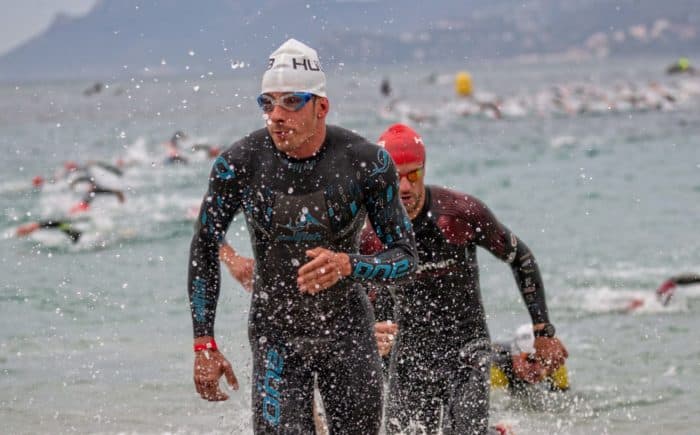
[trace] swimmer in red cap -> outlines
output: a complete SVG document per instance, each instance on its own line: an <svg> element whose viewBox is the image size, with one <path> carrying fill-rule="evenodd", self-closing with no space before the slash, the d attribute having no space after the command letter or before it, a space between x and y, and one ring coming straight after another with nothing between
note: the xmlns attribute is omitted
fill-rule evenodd
<svg viewBox="0 0 700 435"><path fill-rule="evenodd" d="M487 433L489 404L489 369L492 353L480 291L476 247L482 247L510 266L531 318L534 338L534 358L542 369L528 378L533 382L538 382L564 364L568 353L557 337L547 309L542 279L533 253L515 234L497 220L485 204L471 195L424 184L426 155L423 138L407 125L394 124L380 136L378 143L388 151L398 169L400 198L412 222L420 259L415 279L395 286L397 337L379 331L375 335L380 347L393 344L386 409L387 434L403 433L408 428L421 426L428 433L441 432L447 434ZM372 228L367 227L362 236L362 252L368 254L382 247ZM378 316L378 326L385 320Z"/></svg>
<svg viewBox="0 0 700 435"><path fill-rule="evenodd" d="M681 275L675 276L668 279L663 283L659 287L656 291L657 298L664 306L668 305L673 295L677 285L683 285L700 284L700 274L689 273Z"/></svg>
<svg viewBox="0 0 700 435"><path fill-rule="evenodd" d="M73 227L73 223L69 220L44 220L42 221L32 222L19 226L16 230L16 237L25 237L33 233L38 230L45 229L56 229L67 235L73 243L77 243L81 236L81 232Z"/></svg>
<svg viewBox="0 0 700 435"><path fill-rule="evenodd" d="M37 189L38 189L42 187L44 183L44 179L42 176L38 175L32 178L32 186Z"/></svg>
<svg viewBox="0 0 700 435"><path fill-rule="evenodd" d="M411 218L417 215L417 211L423 206L425 198L425 186L423 182L425 160L425 148L422 138L408 126L401 124L395 124L390 127L379 137L378 144L388 151L400 171L400 193L403 204Z"/></svg>

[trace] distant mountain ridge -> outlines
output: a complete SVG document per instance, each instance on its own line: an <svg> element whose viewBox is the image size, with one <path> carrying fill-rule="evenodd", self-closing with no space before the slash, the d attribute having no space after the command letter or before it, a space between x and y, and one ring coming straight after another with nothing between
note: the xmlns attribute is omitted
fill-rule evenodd
<svg viewBox="0 0 700 435"><path fill-rule="evenodd" d="M416 0L261 0L257 1L211 0L196 2L189 0L100 0L86 16L76 18L59 15L45 32L0 58L0 79L87 78L220 71L242 64L262 65L267 55L288 37L295 37L316 47L325 63L391 63L486 59L548 53L568 53L581 56L604 56L612 54L667 53L671 59L700 49L700 11L695 0L660 2L653 0L586 1L514 0L448 0L431 2L430 6Z"/></svg>

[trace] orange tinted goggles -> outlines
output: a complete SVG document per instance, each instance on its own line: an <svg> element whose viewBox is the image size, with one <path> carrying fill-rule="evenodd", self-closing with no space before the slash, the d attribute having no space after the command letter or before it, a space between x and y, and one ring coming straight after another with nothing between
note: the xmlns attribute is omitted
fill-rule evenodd
<svg viewBox="0 0 700 435"><path fill-rule="evenodd" d="M423 175L423 167L421 167L414 170L404 173L399 173L399 182L400 182L402 178L406 178L409 182L413 183L419 180Z"/></svg>

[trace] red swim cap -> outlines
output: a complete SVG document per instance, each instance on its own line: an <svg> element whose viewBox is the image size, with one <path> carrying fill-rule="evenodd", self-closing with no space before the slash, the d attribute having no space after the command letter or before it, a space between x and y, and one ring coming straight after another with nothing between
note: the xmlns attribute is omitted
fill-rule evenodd
<svg viewBox="0 0 700 435"><path fill-rule="evenodd" d="M65 170L70 172L74 171L78 169L78 164L74 161L67 161L65 162L64 163L64 168Z"/></svg>
<svg viewBox="0 0 700 435"><path fill-rule="evenodd" d="M398 123L391 126L379 137L378 144L386 149L396 164L399 165L407 163L425 163L425 150L422 138L411 128L403 124Z"/></svg>

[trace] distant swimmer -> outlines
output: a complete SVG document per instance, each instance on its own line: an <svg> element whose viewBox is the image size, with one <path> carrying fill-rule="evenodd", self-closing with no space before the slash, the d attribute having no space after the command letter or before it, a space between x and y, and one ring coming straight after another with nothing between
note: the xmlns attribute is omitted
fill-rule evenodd
<svg viewBox="0 0 700 435"><path fill-rule="evenodd" d="M679 285L683 286L695 284L700 284L700 274L688 273L669 278L665 281L657 288L656 293L657 298L663 306L667 306L669 303L675 291L675 288Z"/></svg>
<svg viewBox="0 0 700 435"><path fill-rule="evenodd" d="M40 175L33 177L32 184L35 188L40 188L48 182L52 184L61 181L66 181L73 189L83 182L90 183L90 179L95 177L97 172L101 170L114 176L119 177L123 177L123 171L118 167L109 163L97 160L90 160L82 164L72 160L66 160L63 164L61 168L56 170L48 179Z"/></svg>
<svg viewBox="0 0 700 435"><path fill-rule="evenodd" d="M677 286L686 286L696 284L700 284L700 274L690 273L674 276L664 281L655 291L656 300L661 306L666 307L669 305ZM634 297L626 299L624 305L619 311L626 313L630 313L638 311L654 301L643 297Z"/></svg>
<svg viewBox="0 0 700 435"><path fill-rule="evenodd" d="M44 177L38 175L34 177L33 176L31 184L33 188L38 189L39 189L44 185L45 181Z"/></svg>
<svg viewBox="0 0 700 435"><path fill-rule="evenodd" d="M381 95L385 97L390 97L392 93L392 91L391 86L388 78L383 78L381 83L380 86L380 91Z"/></svg>
<svg viewBox="0 0 700 435"><path fill-rule="evenodd" d="M88 210L91 204L98 195L114 195L120 203L125 203L125 195L122 190L102 185L92 170L91 167L99 167L106 170L114 175L122 176L123 172L118 168L106 163L95 161L91 161L82 166L75 169L76 173L69 182L69 186L73 189L82 184L86 184L87 188L80 202L71 207L70 212L72 214L80 213Z"/></svg>
<svg viewBox="0 0 700 435"><path fill-rule="evenodd" d="M678 61L668 67L666 71L667 74L694 74L696 70L691 64L689 59L686 57L680 57Z"/></svg>
<svg viewBox="0 0 700 435"><path fill-rule="evenodd" d="M16 237L24 237L29 235L40 229L55 229L65 234L74 243L78 242L82 234L79 230L75 229L72 222L68 220L43 220L41 221L28 223L21 226L16 229Z"/></svg>
<svg viewBox="0 0 700 435"><path fill-rule="evenodd" d="M31 181L32 187L37 190L41 189L47 184L53 184L59 181L66 181L75 176L81 167L77 162L70 160L64 162L61 168L57 168L53 173L45 176L39 175L34 176Z"/></svg>
<svg viewBox="0 0 700 435"><path fill-rule="evenodd" d="M196 144L191 147L191 151L194 153L200 152L204 152L210 158L216 158L221 152L221 147L216 145L206 144Z"/></svg>
<svg viewBox="0 0 700 435"><path fill-rule="evenodd" d="M100 186L92 182L90 189L85 194L79 202L70 208L70 213L73 214L84 212L89 210L91 204L98 195L114 195L120 203L125 203L125 196L122 190L106 188Z"/></svg>
<svg viewBox="0 0 700 435"><path fill-rule="evenodd" d="M181 154L181 150L179 146L179 142L188 137L185 133L181 131L176 131L173 135L170 140L164 143L166 150L167 155L164 163L169 164L173 164L178 163L185 164L189 161Z"/></svg>
<svg viewBox="0 0 700 435"><path fill-rule="evenodd" d="M103 187L93 182L92 182L89 189L83 196L80 202L71 207L70 212L72 214L88 211L91 204L98 195L114 195L120 203L125 203L125 196L122 190L112 189Z"/></svg>
<svg viewBox="0 0 700 435"><path fill-rule="evenodd" d="M84 96L89 96L100 93L103 90L104 86L101 82L95 82L95 83L83 91Z"/></svg>
<svg viewBox="0 0 700 435"><path fill-rule="evenodd" d="M97 160L90 160L81 165L73 161L68 161L64 163L64 168L68 174L75 174L74 179L89 177L94 177L95 175L91 171L96 168L99 168L108 172L115 176L122 177L123 175L123 170L117 166L113 165L109 163Z"/></svg>

